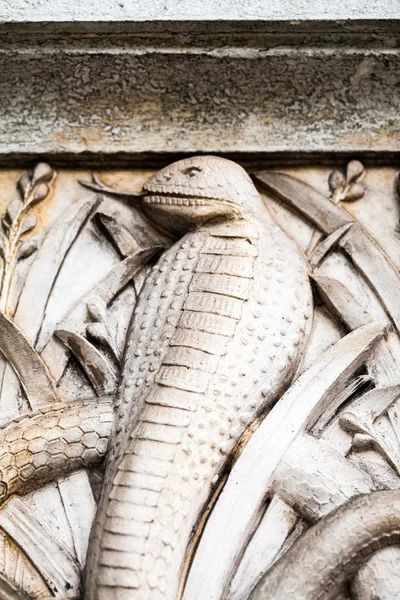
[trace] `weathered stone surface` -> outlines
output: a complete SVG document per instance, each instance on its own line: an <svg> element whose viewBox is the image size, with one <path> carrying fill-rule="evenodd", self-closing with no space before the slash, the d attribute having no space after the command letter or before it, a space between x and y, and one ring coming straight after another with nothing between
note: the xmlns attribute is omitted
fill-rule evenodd
<svg viewBox="0 0 400 600"><path fill-rule="evenodd" d="M114 161L119 157L172 153L216 152L250 154L261 153L337 152L380 151L392 152L400 150L400 120L397 108L400 101L400 63L398 34L387 31L372 35L370 30L348 33L338 31L295 34L293 29L276 33L212 34L208 33L151 35L127 33L113 36L102 34L5 34L0 38L0 155L56 154L62 157L76 153L112 155Z"/></svg>

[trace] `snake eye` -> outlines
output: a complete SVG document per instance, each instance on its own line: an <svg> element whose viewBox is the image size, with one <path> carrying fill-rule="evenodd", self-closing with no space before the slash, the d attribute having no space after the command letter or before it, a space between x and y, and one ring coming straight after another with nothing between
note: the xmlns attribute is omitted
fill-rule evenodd
<svg viewBox="0 0 400 600"><path fill-rule="evenodd" d="M202 172L200 171L202 170L196 167L190 167L183 171L183 174L187 175L190 177L195 177L198 173Z"/></svg>

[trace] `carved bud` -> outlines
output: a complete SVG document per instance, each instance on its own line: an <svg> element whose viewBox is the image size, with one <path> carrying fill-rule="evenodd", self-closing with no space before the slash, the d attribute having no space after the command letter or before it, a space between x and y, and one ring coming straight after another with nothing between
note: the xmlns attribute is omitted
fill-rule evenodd
<svg viewBox="0 0 400 600"><path fill-rule="evenodd" d="M88 338L99 344L107 347L111 352L111 353L118 363L120 360L120 354L114 339L108 327L107 323L99 322L95 322L93 323L89 323L86 328L86 334Z"/></svg>
<svg viewBox="0 0 400 600"><path fill-rule="evenodd" d="M107 307L105 302L99 297L95 296L88 300L87 305L88 312L92 320L96 322L100 322L104 323L107 322Z"/></svg>
<svg viewBox="0 0 400 600"><path fill-rule="evenodd" d="M30 231L36 226L37 222L37 218L35 214L31 213L23 220L23 223L21 229L21 234L24 234Z"/></svg>
<svg viewBox="0 0 400 600"><path fill-rule="evenodd" d="M371 435L362 433L358 433L354 435L352 446L353 450L357 450L362 451L370 449L374 447L374 440Z"/></svg>
<svg viewBox="0 0 400 600"><path fill-rule="evenodd" d="M19 199L15 199L10 202L10 203L7 208L7 215L10 222L12 224L16 221L19 215L23 205L22 201Z"/></svg>
<svg viewBox="0 0 400 600"><path fill-rule="evenodd" d="M100 343L108 345L109 343L109 338L108 333L106 329L103 324L97 322L95 323L91 323L87 325L86 329L87 337L91 338Z"/></svg>
<svg viewBox="0 0 400 600"><path fill-rule="evenodd" d="M0 251L1 251L6 247L7 243L7 238L4 234L4 233L0 231Z"/></svg>
<svg viewBox="0 0 400 600"><path fill-rule="evenodd" d="M37 185L41 183L49 182L53 178L54 172L52 168L46 163L40 162L35 168L33 172L32 181L32 185Z"/></svg>
<svg viewBox="0 0 400 600"><path fill-rule="evenodd" d="M363 164L359 161L353 160L348 163L346 171L346 179L347 183L352 183L360 180L363 176L365 172Z"/></svg>
<svg viewBox="0 0 400 600"><path fill-rule="evenodd" d="M330 174L328 181L330 190L332 193L336 191L336 189L345 184L345 179L343 175L340 171L335 169Z"/></svg>
<svg viewBox="0 0 400 600"><path fill-rule="evenodd" d="M351 185L350 185L349 189L344 199L344 201L351 202L357 201L363 197L365 192L365 187L361 184L355 183Z"/></svg>
<svg viewBox="0 0 400 600"><path fill-rule="evenodd" d="M19 249L19 250L17 254L17 260L24 259L30 256L36 251L38 247L38 243L37 239L34 238L30 238L23 243Z"/></svg>
<svg viewBox="0 0 400 600"><path fill-rule="evenodd" d="M25 174L26 175L22 175L18 181L18 188L23 198L24 197L25 197L29 192L31 185L31 181L29 176Z"/></svg>
<svg viewBox="0 0 400 600"><path fill-rule="evenodd" d="M46 183L42 183L38 185L38 186L35 190L33 197L33 203L36 203L41 201L45 199L49 192L49 188L47 184Z"/></svg>

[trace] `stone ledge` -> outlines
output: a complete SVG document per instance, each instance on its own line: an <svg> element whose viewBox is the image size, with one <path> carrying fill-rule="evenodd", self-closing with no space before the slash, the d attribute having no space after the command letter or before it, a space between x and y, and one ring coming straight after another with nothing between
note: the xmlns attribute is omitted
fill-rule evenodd
<svg viewBox="0 0 400 600"><path fill-rule="evenodd" d="M322 155L383 152L389 154L400 152L400 47L399 22L387 21L357 23L270 23L266 25L249 21L245 26L237 23L169 23L170 30L149 31L151 25L143 24L141 33L131 22L123 32L121 24L103 24L109 31L85 31L68 24L58 32L38 24L17 24L3 28L0 37L0 157L25 160L43 153L49 157L67 157L79 154L83 161L99 155L128 161L139 157L212 152L256 157L261 154L272 159L282 155Z"/></svg>

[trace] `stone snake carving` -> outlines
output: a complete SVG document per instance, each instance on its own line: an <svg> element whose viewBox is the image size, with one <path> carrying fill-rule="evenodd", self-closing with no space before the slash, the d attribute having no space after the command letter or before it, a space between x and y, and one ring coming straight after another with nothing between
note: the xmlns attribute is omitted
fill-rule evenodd
<svg viewBox="0 0 400 600"><path fill-rule="evenodd" d="M0 429L0 502L5 503L14 494L24 494L74 471L94 467L107 456L104 485L88 556L85 596L90 600L179 598L194 542L202 532L202 517L229 466L236 457L244 431L282 395L296 374L311 327L312 304L307 263L298 249L274 223L250 179L237 164L215 157L198 157L173 164L153 176L136 199L143 213L155 226L176 240L150 270L135 306L125 348L120 389L114 402L111 397L83 401L55 402L21 416ZM308 599L323 598L332 581L347 581L375 549L397 541L396 515L391 520L393 495L364 497L318 524L318 540L311 541L314 528L266 575L253 597L286 597L292 593ZM327 565L326 579L309 588L308 564L313 571L321 555ZM354 531L349 544L340 531L346 532L346 517L354 512L361 517L354 520ZM365 583L361 576L352 594L361 599ZM297 577L285 577L287 568L298 568ZM325 545L332 547L332 560L328 560ZM373 578L373 563L363 578Z"/></svg>
<svg viewBox="0 0 400 600"><path fill-rule="evenodd" d="M249 177L238 165L216 157L199 157L181 161L157 173L145 186L143 210L153 222L180 238L154 267L140 293L127 343L122 382L116 404L116 423L108 458L105 483L89 554L86 587L88 598L176 598L181 568L191 533L215 485L243 431L264 409L276 400L295 374L310 326L312 305L306 262L295 246L273 222Z"/></svg>
<svg viewBox="0 0 400 600"><path fill-rule="evenodd" d="M0 503L4 502L13 494L27 493L67 473L97 465L105 456L113 420L111 402L75 401L73 402L64 402L46 406L24 415L0 429Z"/></svg>
<svg viewBox="0 0 400 600"><path fill-rule="evenodd" d="M299 600L327 600L337 597L348 580L354 576L366 560L380 548L400 543L400 519L399 512L400 490L391 490L359 496L323 519L305 533L262 579L251 596L251 600L266 600L272 598L280 599L293 597ZM356 594L354 598L365 597L357 594L358 590L352 589Z"/></svg>
<svg viewBox="0 0 400 600"><path fill-rule="evenodd" d="M211 156L183 160L159 172L146 185L141 207L152 222L178 239L153 267L141 291L128 335L120 391L114 405L115 419L109 402L76 402L55 404L19 418L2 429L2 499L41 485L71 471L97 464L104 457L113 419L115 424L111 437L104 487L88 558L86 593L88 598L176 598L182 564L191 533L245 428L280 396L296 372L311 325L312 302L307 263L293 242L275 225L245 170L229 161Z"/></svg>

